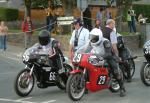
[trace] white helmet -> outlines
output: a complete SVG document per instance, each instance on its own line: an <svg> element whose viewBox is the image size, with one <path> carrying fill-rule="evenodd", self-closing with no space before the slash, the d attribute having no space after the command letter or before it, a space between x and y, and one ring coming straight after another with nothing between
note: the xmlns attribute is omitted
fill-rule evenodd
<svg viewBox="0 0 150 103"><path fill-rule="evenodd" d="M102 32L100 29L96 28L95 28L91 30L90 35L90 41L92 46L95 46L101 42L103 37Z"/></svg>

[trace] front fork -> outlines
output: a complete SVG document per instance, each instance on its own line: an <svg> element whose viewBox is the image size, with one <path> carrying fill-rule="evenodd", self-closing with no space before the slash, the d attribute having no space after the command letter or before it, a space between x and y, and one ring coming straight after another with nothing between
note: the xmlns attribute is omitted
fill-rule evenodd
<svg viewBox="0 0 150 103"><path fill-rule="evenodd" d="M30 68L27 64L25 67L26 69L30 69L30 73L29 73L27 82L26 82L28 85L31 78L33 73L34 65Z"/></svg>

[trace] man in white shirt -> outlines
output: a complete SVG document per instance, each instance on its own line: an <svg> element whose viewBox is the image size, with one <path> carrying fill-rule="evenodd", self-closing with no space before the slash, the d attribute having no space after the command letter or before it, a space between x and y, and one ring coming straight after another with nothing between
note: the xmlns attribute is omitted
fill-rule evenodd
<svg viewBox="0 0 150 103"><path fill-rule="evenodd" d="M72 54L74 54L74 52L84 45L85 45L88 40L89 42L89 30L83 27L82 24L81 20L82 19L78 18L74 20L73 23L72 23L75 29L73 30L72 35L70 41L70 53L72 57Z"/></svg>

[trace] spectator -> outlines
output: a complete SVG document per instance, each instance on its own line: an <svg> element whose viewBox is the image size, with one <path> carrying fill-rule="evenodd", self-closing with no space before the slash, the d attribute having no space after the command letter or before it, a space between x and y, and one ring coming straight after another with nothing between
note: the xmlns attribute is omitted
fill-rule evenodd
<svg viewBox="0 0 150 103"><path fill-rule="evenodd" d="M33 28L33 24L29 16L27 17L26 18L23 22L22 25L22 30L25 34L24 33L25 37L25 49L26 49L31 46L31 40L32 42L31 38L32 40Z"/></svg>
<svg viewBox="0 0 150 103"><path fill-rule="evenodd" d="M95 24L95 28L101 29L101 21L98 19L96 19Z"/></svg>
<svg viewBox="0 0 150 103"><path fill-rule="evenodd" d="M136 31L135 20L136 22L135 17L136 15L134 9L133 11L132 6L130 6L130 10L129 8L128 12L131 17L131 23L130 28L130 32L132 32L132 28L133 30L136 34Z"/></svg>
<svg viewBox="0 0 150 103"><path fill-rule="evenodd" d="M141 12L138 17L138 21L141 25L141 23L146 23L146 20L149 18L144 18Z"/></svg>
<svg viewBox="0 0 150 103"><path fill-rule="evenodd" d="M89 7L87 7L83 13L83 17L84 27L88 29L90 32L92 28L91 19L91 12Z"/></svg>
<svg viewBox="0 0 150 103"><path fill-rule="evenodd" d="M103 9L101 8L100 8L96 15L96 19L102 21L102 17L103 17L102 13Z"/></svg>
<svg viewBox="0 0 150 103"><path fill-rule="evenodd" d="M81 20L82 19L78 18L74 20L73 23L72 23L75 29L72 33L72 35L70 41L70 51L71 57L72 57L75 51L81 47L86 44L86 43L89 39L89 30L83 27L81 21Z"/></svg>
<svg viewBox="0 0 150 103"><path fill-rule="evenodd" d="M112 16L110 10L109 12L109 8L107 8L106 11L106 22L108 19L112 19Z"/></svg>
<svg viewBox="0 0 150 103"><path fill-rule="evenodd" d="M47 29L50 33L54 27L53 23L55 22L53 22L54 20L53 21L54 17L52 16L54 16L52 7L49 7L45 9L46 15L46 21Z"/></svg>
<svg viewBox="0 0 150 103"><path fill-rule="evenodd" d="M127 18L128 26L130 30L131 33L132 30L131 21L131 17L129 9L127 13Z"/></svg>
<svg viewBox="0 0 150 103"><path fill-rule="evenodd" d="M6 51L7 48L6 43L6 37L8 33L8 27L6 26L4 21L1 21L0 26L0 47L1 51Z"/></svg>

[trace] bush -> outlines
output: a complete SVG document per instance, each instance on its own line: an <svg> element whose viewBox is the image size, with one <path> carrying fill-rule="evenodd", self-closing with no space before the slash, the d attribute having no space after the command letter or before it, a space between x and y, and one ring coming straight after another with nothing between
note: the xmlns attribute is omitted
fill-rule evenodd
<svg viewBox="0 0 150 103"><path fill-rule="evenodd" d="M18 19L19 11L17 9L5 8L0 8L0 20L9 21L17 20Z"/></svg>
<svg viewBox="0 0 150 103"><path fill-rule="evenodd" d="M134 9L137 16L136 15L137 19L139 15L141 12L143 14L143 18L144 17L150 18L150 12L149 14L150 6L150 5L147 5L137 4L133 6L133 10ZM147 22L150 22L150 19L148 19Z"/></svg>

